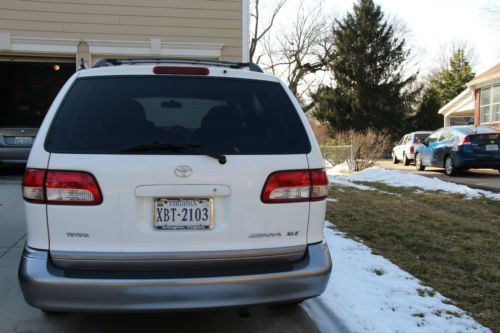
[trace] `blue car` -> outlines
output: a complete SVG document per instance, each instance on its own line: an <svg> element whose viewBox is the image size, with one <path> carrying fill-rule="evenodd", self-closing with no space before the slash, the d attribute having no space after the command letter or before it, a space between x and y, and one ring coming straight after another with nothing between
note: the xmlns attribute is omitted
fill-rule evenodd
<svg viewBox="0 0 500 333"><path fill-rule="evenodd" d="M455 175L461 170L475 168L490 168L500 170L500 130L491 127L481 126L450 126L438 130L433 133L425 140L423 145L419 146L416 151L415 160L417 170L422 171L427 167L433 167L444 168L447 175L451 176Z"/></svg>

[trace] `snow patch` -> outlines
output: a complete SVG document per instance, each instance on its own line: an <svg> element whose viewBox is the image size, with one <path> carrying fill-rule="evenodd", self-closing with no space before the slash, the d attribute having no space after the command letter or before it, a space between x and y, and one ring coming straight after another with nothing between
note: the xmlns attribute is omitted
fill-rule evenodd
<svg viewBox="0 0 500 333"><path fill-rule="evenodd" d="M484 197L495 200L500 200L500 193L494 193L489 191L477 189L473 189L467 186L444 181L436 178L431 178L415 174L408 173L404 173L398 170L390 170L378 167L371 167L349 175L338 175L327 171L331 183L338 184L342 186L349 186L364 190L373 190L373 188L366 186L352 183L353 181L376 182L381 182L396 187L416 187L424 190L433 191L443 191L451 193L463 194L470 199Z"/></svg>
<svg viewBox="0 0 500 333"><path fill-rule="evenodd" d="M491 333L489 329L482 326L461 309L453 305L444 303L448 301L445 297L428 287L422 286L419 280L381 256L373 254L370 248L361 243L348 238L343 233L328 228L329 224L327 221L324 232L332 256L333 268L329 283L324 293L318 298L306 301L303 306L322 332L372 332L439 333L474 332Z"/></svg>
<svg viewBox="0 0 500 333"><path fill-rule="evenodd" d="M351 173L351 169L350 169L348 164L347 161L345 161L336 165L332 165L331 162L329 167L326 162L325 160L325 166L327 166L328 172L328 174L335 175L340 175L347 174Z"/></svg>

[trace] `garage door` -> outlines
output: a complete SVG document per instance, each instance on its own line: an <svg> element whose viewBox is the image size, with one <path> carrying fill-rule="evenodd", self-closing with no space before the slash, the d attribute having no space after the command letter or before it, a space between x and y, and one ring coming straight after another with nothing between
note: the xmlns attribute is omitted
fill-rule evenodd
<svg viewBox="0 0 500 333"><path fill-rule="evenodd" d="M45 115L53 100L62 86L75 71L76 67L75 63L65 59L15 58L15 61L6 61L5 57L0 57L0 162L17 161L22 161L26 159L29 152L29 148Z"/></svg>

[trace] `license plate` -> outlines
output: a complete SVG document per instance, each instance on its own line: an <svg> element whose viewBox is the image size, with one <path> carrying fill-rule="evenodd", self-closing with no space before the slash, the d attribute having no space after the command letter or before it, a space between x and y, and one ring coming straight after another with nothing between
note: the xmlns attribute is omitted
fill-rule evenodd
<svg viewBox="0 0 500 333"><path fill-rule="evenodd" d="M213 228L213 200L206 198L180 199L166 198L154 198L154 219L153 224L155 229L164 230L204 230Z"/></svg>
<svg viewBox="0 0 500 333"><path fill-rule="evenodd" d="M15 137L14 140L14 144L21 145L31 145L32 143L32 138L30 137Z"/></svg>
<svg viewBox="0 0 500 333"><path fill-rule="evenodd" d="M485 148L486 151L498 151L499 149L498 145L496 144L488 144L490 145L486 145Z"/></svg>

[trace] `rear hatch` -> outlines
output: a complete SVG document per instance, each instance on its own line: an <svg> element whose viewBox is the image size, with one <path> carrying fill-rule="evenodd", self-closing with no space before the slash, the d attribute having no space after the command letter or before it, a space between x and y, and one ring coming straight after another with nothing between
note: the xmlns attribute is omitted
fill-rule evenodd
<svg viewBox="0 0 500 333"><path fill-rule="evenodd" d="M500 149L499 151L500 143L500 133L485 133L483 134L478 134L470 135L470 141L472 145L474 152L475 153L480 156L500 156Z"/></svg>
<svg viewBox="0 0 500 333"><path fill-rule="evenodd" d="M51 252L54 258L100 258L113 260L121 256L138 259L163 258L167 252L169 258L200 258L215 253L230 256L258 256L270 253L305 252L310 202L264 203L261 197L267 177L277 170L308 170L307 153L312 149L301 119L282 86L274 81L223 78L208 76L164 75L136 76L88 77L76 81L55 116L45 142L45 149L50 152L49 170L75 170L87 172L94 176L102 195L102 202L96 205L48 204L47 209Z"/></svg>

